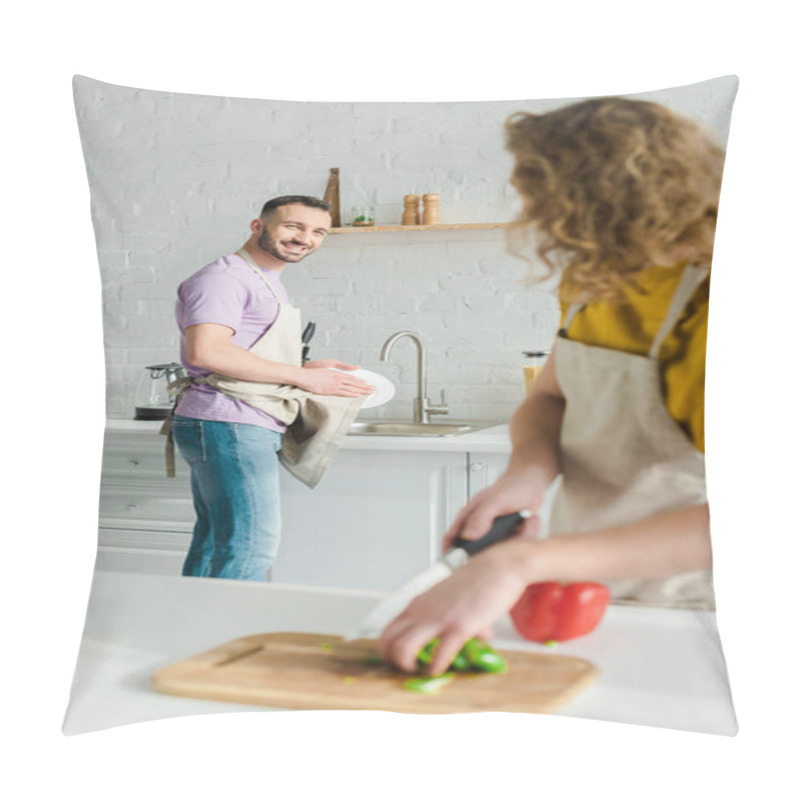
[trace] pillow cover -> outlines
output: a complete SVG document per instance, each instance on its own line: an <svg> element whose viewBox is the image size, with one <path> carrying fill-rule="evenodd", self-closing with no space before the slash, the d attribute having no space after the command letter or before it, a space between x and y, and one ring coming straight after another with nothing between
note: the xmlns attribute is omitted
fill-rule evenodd
<svg viewBox="0 0 800 800"><path fill-rule="evenodd" d="M506 680L459 682L432 697L402 691L400 674L370 662L371 647L342 640L376 602L436 559L443 534L463 505L504 471L510 450L507 422L525 396L522 354L548 352L563 319L552 280L524 288L524 265L506 244L509 224L521 214L521 200L508 181L515 161L506 147L505 121L518 112L542 114L571 106L584 98L442 103L313 103L189 95L116 86L77 75L74 80L75 104L91 194L91 209L102 281L107 385L107 413L95 574L64 732L74 734L159 718L259 708L370 708L431 713L479 710L530 711L730 735L737 729L711 595L705 606L684 602L683 588L668 596L622 587L597 629L554 646L526 639L507 615L495 625L493 644L510 658ZM192 459L178 458L176 478L165 477L161 427L173 401L166 387L189 368L175 314L178 286L207 264L232 275L248 309L263 286L246 284L248 266L234 255L251 236L265 200L287 196L327 197L334 204L333 230L310 260L286 256L281 282L301 314L313 359L335 359L382 373L399 387L392 401L361 419L411 422L417 397L445 395L429 422L468 420L473 427L461 436L346 436L322 483L312 491L280 473L281 546L264 582L181 575L200 510ZM635 95L697 122L725 147L738 80L732 76ZM666 346L679 350L690 323L704 348L706 304L698 301L699 284L685 289L692 314ZM704 493L703 457L687 445L695 478L678 505L699 505ZM655 494L674 508L672 472L659 476ZM198 447L211 448L208 426L202 427ZM613 403L628 383L605 388ZM677 281L657 315L666 316ZM564 516L557 500L552 530ZM637 364L648 354L628 347ZM227 324L227 318L210 316L204 322ZM216 413L199 419L226 424ZM561 495L572 485L567 469Z"/></svg>

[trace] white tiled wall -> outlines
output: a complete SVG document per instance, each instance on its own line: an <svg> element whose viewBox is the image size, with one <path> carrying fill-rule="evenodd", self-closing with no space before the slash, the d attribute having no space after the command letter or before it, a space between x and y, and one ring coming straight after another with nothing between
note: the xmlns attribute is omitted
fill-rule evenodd
<svg viewBox="0 0 800 800"><path fill-rule="evenodd" d="M322 103L237 99L137 90L77 77L75 84L76 107L92 190L92 210L102 274L109 417L132 417L136 385L145 365L178 360L178 335L173 316L176 287L184 278L218 256L236 250L249 236L248 225L266 199L283 194L323 195L330 167L339 167L343 224L353 205L366 202L375 205L377 224L400 224L405 194L439 193L442 223L509 221L517 211L517 198L507 182L512 162L503 145L503 121L518 110L544 111L565 101L424 103ZM334 235L308 261L286 267L283 279L294 301L317 326L312 357L336 357L384 372L400 384L396 399L379 411L381 415L409 417L415 388L414 350L410 342L398 344L388 365L377 361L381 345L391 333L408 328L421 334L428 347L429 395L434 400L444 388L453 417L507 419L521 398L521 351L548 347L557 323L557 307L549 291L520 286L527 265L507 253L503 229L434 232Z"/></svg>

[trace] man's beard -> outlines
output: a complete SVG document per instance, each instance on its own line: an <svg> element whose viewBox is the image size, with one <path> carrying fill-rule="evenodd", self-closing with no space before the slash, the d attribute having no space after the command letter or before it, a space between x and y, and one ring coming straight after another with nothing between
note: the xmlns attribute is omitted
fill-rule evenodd
<svg viewBox="0 0 800 800"><path fill-rule="evenodd" d="M298 253L284 253L280 251L276 242L271 238L266 230L263 230L257 242L260 249L261 249L275 258L286 263L291 263L300 261L309 254L309 250L306 249Z"/></svg>

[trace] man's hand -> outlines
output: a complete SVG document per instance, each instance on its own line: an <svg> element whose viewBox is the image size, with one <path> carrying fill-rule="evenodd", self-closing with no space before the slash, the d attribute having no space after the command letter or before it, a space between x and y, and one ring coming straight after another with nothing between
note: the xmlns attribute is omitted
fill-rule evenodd
<svg viewBox="0 0 800 800"><path fill-rule="evenodd" d="M367 396L376 392L376 387L355 376L348 375L346 371L352 371L360 368L355 365L349 365L335 359L320 359L307 362L302 369L304 373L295 383L298 387L315 394L334 396L353 397Z"/></svg>
<svg viewBox="0 0 800 800"><path fill-rule="evenodd" d="M191 365L234 379L294 386L316 394L352 397L366 396L375 392L375 387L356 377L345 373L359 368L334 359L323 359L309 362L303 367L266 360L232 342L233 330L227 326L207 323L187 327L186 332L186 354Z"/></svg>
<svg viewBox="0 0 800 800"><path fill-rule="evenodd" d="M319 359L315 360L309 361L303 365L305 369L310 369L333 368L345 370L355 370L359 369L359 365L349 365L336 359Z"/></svg>

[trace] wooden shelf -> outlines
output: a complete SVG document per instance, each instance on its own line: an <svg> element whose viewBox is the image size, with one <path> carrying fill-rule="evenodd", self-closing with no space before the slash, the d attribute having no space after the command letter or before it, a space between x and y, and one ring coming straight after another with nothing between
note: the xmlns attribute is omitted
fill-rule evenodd
<svg viewBox="0 0 800 800"><path fill-rule="evenodd" d="M404 232L454 230L493 229L508 228L511 223L463 223L459 224L413 225L394 225L388 226L384 225L339 227L331 228L331 234L352 233L374 233L395 232L399 231Z"/></svg>

